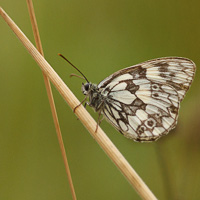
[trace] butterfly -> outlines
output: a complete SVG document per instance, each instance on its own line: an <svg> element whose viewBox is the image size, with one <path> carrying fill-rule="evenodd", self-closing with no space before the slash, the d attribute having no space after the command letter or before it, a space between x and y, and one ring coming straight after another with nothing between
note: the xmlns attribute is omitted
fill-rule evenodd
<svg viewBox="0 0 200 200"><path fill-rule="evenodd" d="M151 60L117 71L106 78L97 85L89 82L85 76L79 71L87 82L81 86L82 92L86 97L84 101L89 97L88 105L101 115L102 113L109 123L110 123L121 133L126 137L134 140L135 141L144 142L155 141L166 134L176 126L177 122L180 103L183 99L193 80L196 67L193 61L186 58L178 57L165 57ZM99 125L100 120L98 120Z"/></svg>

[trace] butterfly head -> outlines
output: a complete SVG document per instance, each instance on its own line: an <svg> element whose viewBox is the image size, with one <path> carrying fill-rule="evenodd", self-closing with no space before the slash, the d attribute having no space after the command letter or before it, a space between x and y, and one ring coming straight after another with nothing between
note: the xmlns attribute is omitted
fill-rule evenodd
<svg viewBox="0 0 200 200"><path fill-rule="evenodd" d="M81 89L83 94L86 95L89 93L91 87L91 83L88 82L84 84L83 82L82 85Z"/></svg>
<svg viewBox="0 0 200 200"><path fill-rule="evenodd" d="M98 86L97 85L90 82L86 82L88 83L83 84L85 83L82 83L82 87L81 88L82 92L84 95L88 95L94 97L96 97L98 95L99 91Z"/></svg>

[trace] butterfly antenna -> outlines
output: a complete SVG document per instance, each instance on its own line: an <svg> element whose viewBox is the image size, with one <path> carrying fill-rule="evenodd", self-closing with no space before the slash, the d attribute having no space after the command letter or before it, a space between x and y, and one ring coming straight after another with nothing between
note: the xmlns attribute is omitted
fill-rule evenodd
<svg viewBox="0 0 200 200"><path fill-rule="evenodd" d="M70 74L70 78L74 76L85 80L85 78L76 74L72 74L74 73Z"/></svg>
<svg viewBox="0 0 200 200"><path fill-rule="evenodd" d="M66 58L61 54L57 54L60 56L65 60L74 68L82 75L85 80L89 83L88 79L87 79L83 73L76 67Z"/></svg>

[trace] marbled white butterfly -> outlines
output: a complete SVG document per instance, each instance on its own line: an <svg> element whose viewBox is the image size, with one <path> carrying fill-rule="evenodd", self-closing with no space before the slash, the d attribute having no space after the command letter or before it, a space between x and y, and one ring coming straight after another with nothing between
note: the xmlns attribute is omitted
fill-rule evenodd
<svg viewBox="0 0 200 200"><path fill-rule="evenodd" d="M82 91L85 96L84 102L88 96L89 98L88 105L94 108L95 111L99 113L99 117L102 113L106 117L107 121L111 123L117 130L125 136L136 141L154 141L165 135L176 126L180 104L191 84L194 77L195 69L195 64L190 60L186 58L176 57L166 57L151 60L117 71L102 81L97 85L89 82L85 76L78 70L83 76L87 83L82 85Z"/></svg>

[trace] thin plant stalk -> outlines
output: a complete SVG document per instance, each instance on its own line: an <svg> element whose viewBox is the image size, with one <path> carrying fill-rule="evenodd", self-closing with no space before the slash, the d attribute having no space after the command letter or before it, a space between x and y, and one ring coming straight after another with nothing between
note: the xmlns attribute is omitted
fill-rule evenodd
<svg viewBox="0 0 200 200"><path fill-rule="evenodd" d="M162 145L159 141L158 143L155 143L155 149L159 165L161 172L162 177L164 185L164 187L167 199L176 199L172 189L173 188L172 185L173 185L171 180L170 179L169 172L167 166L166 156L164 155L163 154Z"/></svg>
<svg viewBox="0 0 200 200"><path fill-rule="evenodd" d="M158 199L155 196L144 182L132 167L107 136L99 126L98 130L95 133L96 127L96 122L82 105L75 110L76 115L91 135L101 147L107 155L114 163L129 182L132 186L137 192L142 199L147 200L154 200ZM36 62L37 62L39 66L48 77L71 108L73 110L80 102L62 80L49 64L39 52L12 20L5 12L1 7L0 12L1 15L28 51Z"/></svg>
<svg viewBox="0 0 200 200"><path fill-rule="evenodd" d="M65 149L64 144L62 137L61 129L60 128L57 114L56 109L52 92L50 82L48 78L45 74L46 73L42 72L43 74L45 84L49 101L53 118L56 131L62 155L64 162L66 172L70 188L72 194L73 200L77 200L76 196L71 175L69 166ZM36 47L43 57L44 55L44 54L40 37L37 23L33 5L32 0L27 0L27 3L30 17L33 31L34 36L36 44Z"/></svg>

